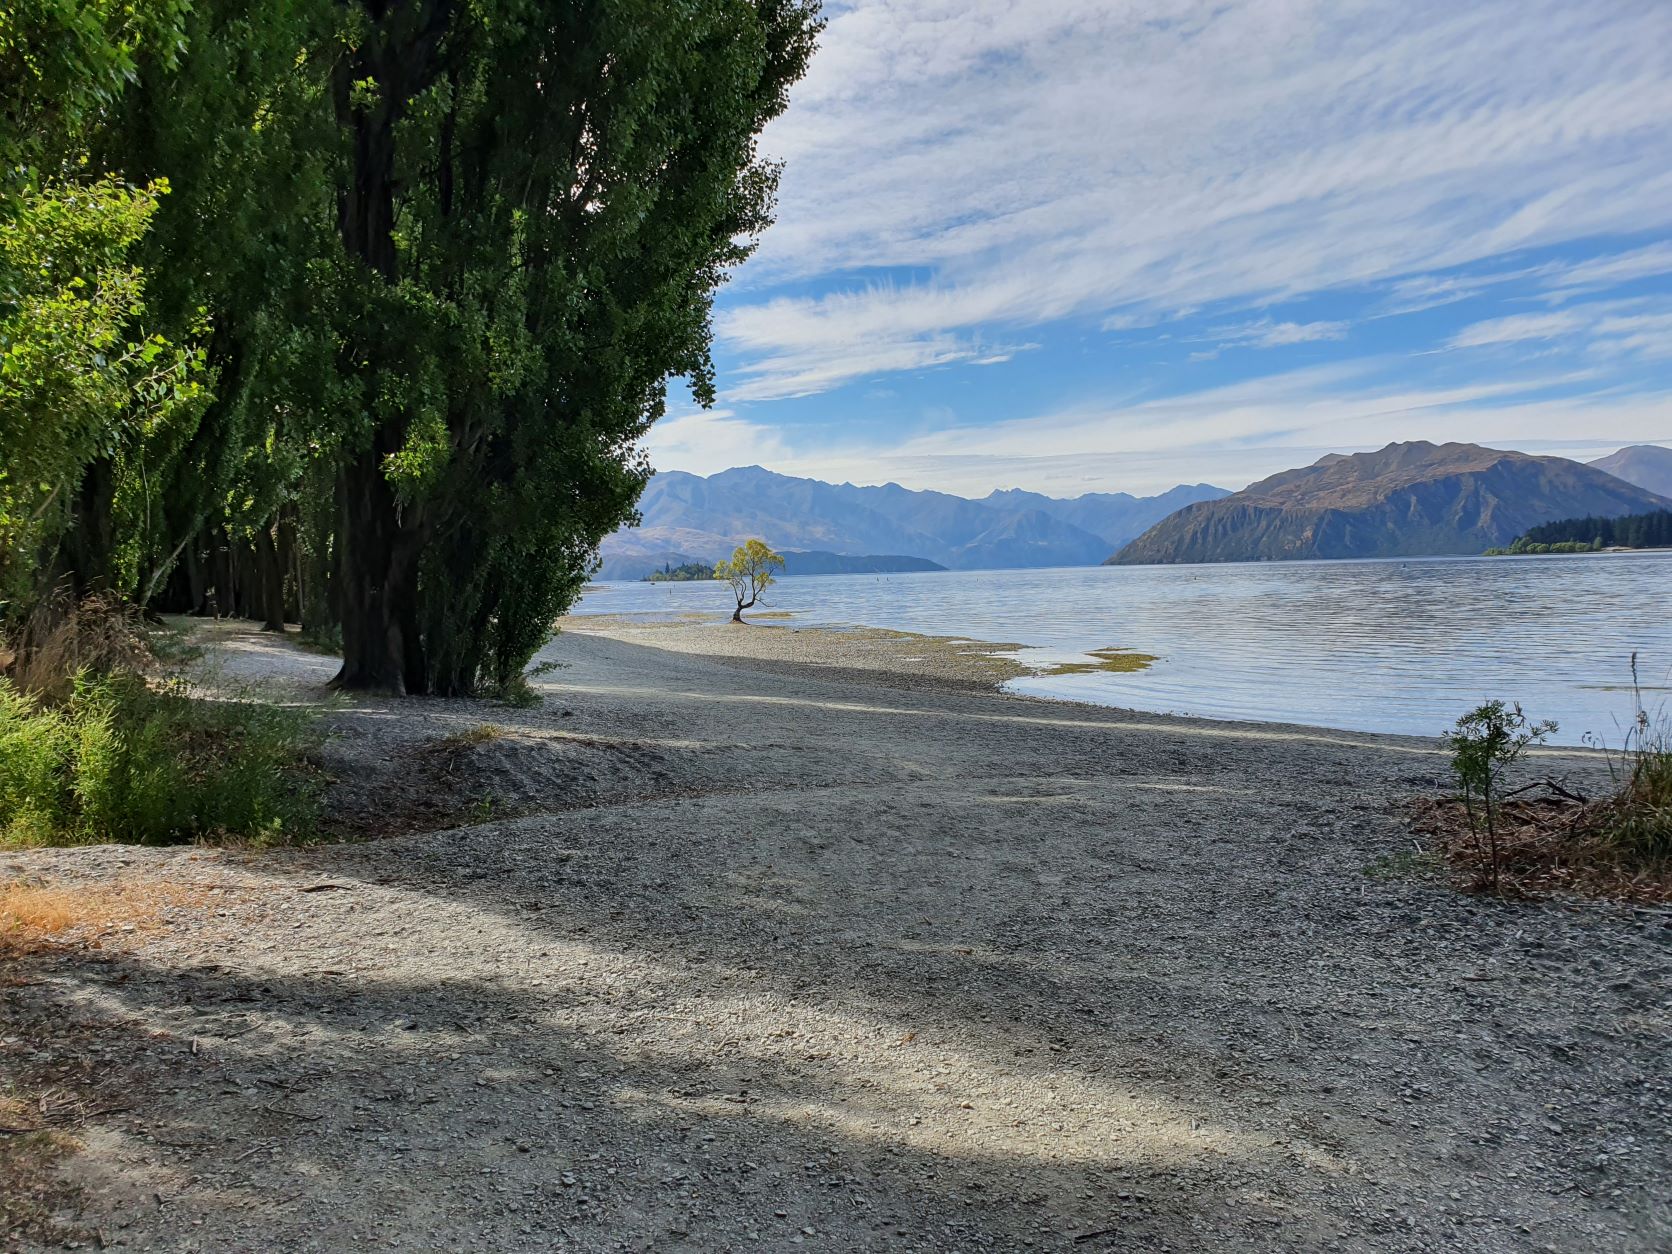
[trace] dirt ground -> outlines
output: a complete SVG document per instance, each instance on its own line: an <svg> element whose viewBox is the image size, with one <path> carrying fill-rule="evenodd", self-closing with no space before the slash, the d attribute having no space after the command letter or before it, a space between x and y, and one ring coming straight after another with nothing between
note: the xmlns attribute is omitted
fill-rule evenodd
<svg viewBox="0 0 1672 1254"><path fill-rule="evenodd" d="M358 833L385 819L408 836L277 852L99 847L0 854L0 873L88 884L165 878L207 903L86 950L18 959L0 996L0 1066L51 1071L53 1038L120 1083L75 1124L55 1245L162 1250L1095 1250L1658 1251L1672 1247L1672 912L1597 904L1500 902L1457 895L1412 850L1409 803L1440 788L1445 765L1432 743L1280 727L1213 724L1002 696L954 667L857 665L854 641L787 629L580 623L549 646L533 709L460 701L342 702L327 755L336 809ZM213 651L224 673L314 701L334 663L250 632L222 630ZM1537 767L1594 783L1597 763L1582 754L1549 754Z"/></svg>

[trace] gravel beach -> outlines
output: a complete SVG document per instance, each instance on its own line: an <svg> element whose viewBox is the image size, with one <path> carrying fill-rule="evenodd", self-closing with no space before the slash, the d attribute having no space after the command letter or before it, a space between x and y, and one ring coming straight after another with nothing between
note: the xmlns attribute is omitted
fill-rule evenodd
<svg viewBox="0 0 1672 1254"><path fill-rule="evenodd" d="M1444 788L1446 762L1433 742L1275 726L1202 722L1006 696L993 689L1019 667L1004 649L890 634L579 617L542 653L532 708L468 701L336 701L325 764L343 832L401 835L277 851L97 847L0 853L0 874L90 885L168 883L193 898L97 945L18 960L0 992L0 1067L49 1078L66 1050L93 1072L74 1150L57 1163L63 1242L144 1250L1008 1251L1019 1250L1662 1251L1672 1247L1672 913L1658 908L1477 899L1453 892L1412 843L1411 804ZM209 658L219 682L259 683L286 700L321 701L335 662L250 630L214 627ZM1537 770L1595 786L1601 763L1565 750L1539 756Z"/></svg>

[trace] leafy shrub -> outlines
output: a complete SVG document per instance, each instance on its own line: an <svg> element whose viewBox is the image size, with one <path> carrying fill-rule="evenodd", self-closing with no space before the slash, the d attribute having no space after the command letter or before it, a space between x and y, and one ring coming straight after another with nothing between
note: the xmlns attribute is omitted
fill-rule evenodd
<svg viewBox="0 0 1672 1254"><path fill-rule="evenodd" d="M84 672L76 677L67 698L52 706L0 679L0 844L35 844L111 840L150 844L178 843L219 836L267 841L302 837L312 828L318 797L305 761L318 740L314 718L303 712L259 702L211 700L190 696L180 684L154 688L141 677L124 671L96 677Z"/></svg>
<svg viewBox="0 0 1672 1254"><path fill-rule="evenodd" d="M340 624L310 624L303 629L299 635L295 637L295 642L309 651L333 657L341 657L343 649L342 630Z"/></svg>
<svg viewBox="0 0 1672 1254"><path fill-rule="evenodd" d="M1502 860L1499 836L1499 803L1504 775L1530 746L1541 743L1558 728L1554 721L1531 722L1518 703L1508 706L1501 700L1492 700L1463 715L1443 740L1453 753L1452 768L1460 786L1470 831L1479 845L1484 830L1489 861L1487 874L1481 886L1496 891L1500 885Z"/></svg>

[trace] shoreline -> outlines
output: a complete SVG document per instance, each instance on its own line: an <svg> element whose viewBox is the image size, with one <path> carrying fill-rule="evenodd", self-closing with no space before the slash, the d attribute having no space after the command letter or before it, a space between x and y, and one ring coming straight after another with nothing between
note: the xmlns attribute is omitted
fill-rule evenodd
<svg viewBox="0 0 1672 1254"><path fill-rule="evenodd" d="M786 665L814 670L837 669L882 680L1003 694L1006 681L1038 673L1010 655L1029 647L1013 643L977 641L966 637L936 636L862 625L838 627L793 625L785 612L755 615L740 626L724 615L681 612L661 615L607 614L570 615L558 622L559 633L608 638L711 660Z"/></svg>
<svg viewBox="0 0 1672 1254"><path fill-rule="evenodd" d="M1444 755L1438 736L1341 727L1279 719L1256 719L1170 712L1093 700L1072 694L1017 691L1010 682L1052 676L1009 655L1037 647L863 626L785 626L786 613L769 623L736 627L725 614L673 613L571 615L559 621L560 634L605 639L762 673L856 683L887 689L980 693L1047 708L1092 711L1148 725L1206 728L1216 734L1306 737L1398 751ZM1530 757L1566 759L1590 767L1602 762L1603 752L1593 747L1556 744L1530 749Z"/></svg>

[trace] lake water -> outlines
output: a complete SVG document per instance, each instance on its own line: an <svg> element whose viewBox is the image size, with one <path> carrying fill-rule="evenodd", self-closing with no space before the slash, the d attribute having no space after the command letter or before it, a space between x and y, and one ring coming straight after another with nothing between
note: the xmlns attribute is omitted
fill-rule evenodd
<svg viewBox="0 0 1672 1254"><path fill-rule="evenodd" d="M1588 733L1616 746L1632 714L1630 656L1637 651L1646 704L1654 709L1672 698L1672 552L1510 558L1459 558L1095 568L787 578L769 593L770 609L793 612L792 625L865 625L1031 646L1026 661L1079 661L1084 650L1115 645L1158 656L1147 671L1023 679L1011 685L1018 692L1211 718L1283 721L1345 729L1433 735L1487 697L1520 701L1531 716L1559 720L1558 743L1580 744ZM611 583L587 593L576 613L727 611L727 592L711 583Z"/></svg>

